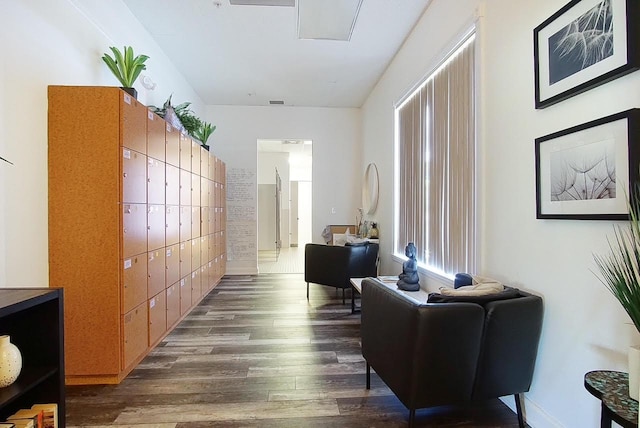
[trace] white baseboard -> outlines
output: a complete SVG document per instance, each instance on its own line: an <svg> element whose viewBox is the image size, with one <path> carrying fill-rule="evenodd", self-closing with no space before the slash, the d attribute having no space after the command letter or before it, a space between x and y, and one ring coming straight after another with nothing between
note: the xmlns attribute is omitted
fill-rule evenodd
<svg viewBox="0 0 640 428"><path fill-rule="evenodd" d="M534 402L528 399L524 393L523 395L524 399L523 408L526 423L533 428L566 428L560 422L556 420L548 414L539 406ZM512 395L507 397L501 397L500 400L504 402L515 414L516 411L514 398Z"/></svg>

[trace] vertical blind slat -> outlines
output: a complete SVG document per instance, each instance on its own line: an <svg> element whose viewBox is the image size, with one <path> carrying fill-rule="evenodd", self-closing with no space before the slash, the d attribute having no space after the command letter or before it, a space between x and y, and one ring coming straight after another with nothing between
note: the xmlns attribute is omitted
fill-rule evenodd
<svg viewBox="0 0 640 428"><path fill-rule="evenodd" d="M475 161L474 40L454 53L454 57L429 78L398 110L399 197L400 202L395 252L403 253L407 242L414 242L418 250L418 261L446 273L471 272L475 267Z"/></svg>

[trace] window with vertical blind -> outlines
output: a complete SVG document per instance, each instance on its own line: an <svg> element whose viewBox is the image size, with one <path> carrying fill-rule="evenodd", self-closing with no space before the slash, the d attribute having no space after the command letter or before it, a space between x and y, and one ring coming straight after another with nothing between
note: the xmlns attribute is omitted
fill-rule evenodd
<svg viewBox="0 0 640 428"><path fill-rule="evenodd" d="M403 255L407 243L414 242L417 248L417 259L420 266L447 276L460 272L474 272L476 260L475 243L475 151L476 143L475 116L475 34L471 34L444 60L442 64L395 108L396 186L396 210L394 218L395 251L396 255Z"/></svg>

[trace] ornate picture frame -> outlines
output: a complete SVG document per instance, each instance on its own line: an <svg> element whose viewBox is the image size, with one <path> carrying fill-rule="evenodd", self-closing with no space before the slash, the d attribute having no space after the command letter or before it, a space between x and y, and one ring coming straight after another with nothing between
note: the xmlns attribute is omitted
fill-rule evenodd
<svg viewBox="0 0 640 428"><path fill-rule="evenodd" d="M622 220L628 219L628 195L631 184L639 180L640 148L635 142L640 141L640 109L631 109L540 137L535 139L536 192L536 218L543 219Z"/></svg>
<svg viewBox="0 0 640 428"><path fill-rule="evenodd" d="M573 0L534 29L535 105L536 109L544 108L617 78L640 68L640 3L636 0Z"/></svg>

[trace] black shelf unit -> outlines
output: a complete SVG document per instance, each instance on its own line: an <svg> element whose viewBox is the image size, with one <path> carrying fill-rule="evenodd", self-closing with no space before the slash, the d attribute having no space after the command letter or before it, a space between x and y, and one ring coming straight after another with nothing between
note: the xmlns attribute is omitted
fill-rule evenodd
<svg viewBox="0 0 640 428"><path fill-rule="evenodd" d="M32 404L54 403L58 404L58 428L65 428L64 334L63 289L59 288L0 288L0 335L9 335L13 344L17 346L22 355L22 370L16 382L9 386L0 389L0 422L21 408L30 408Z"/></svg>

